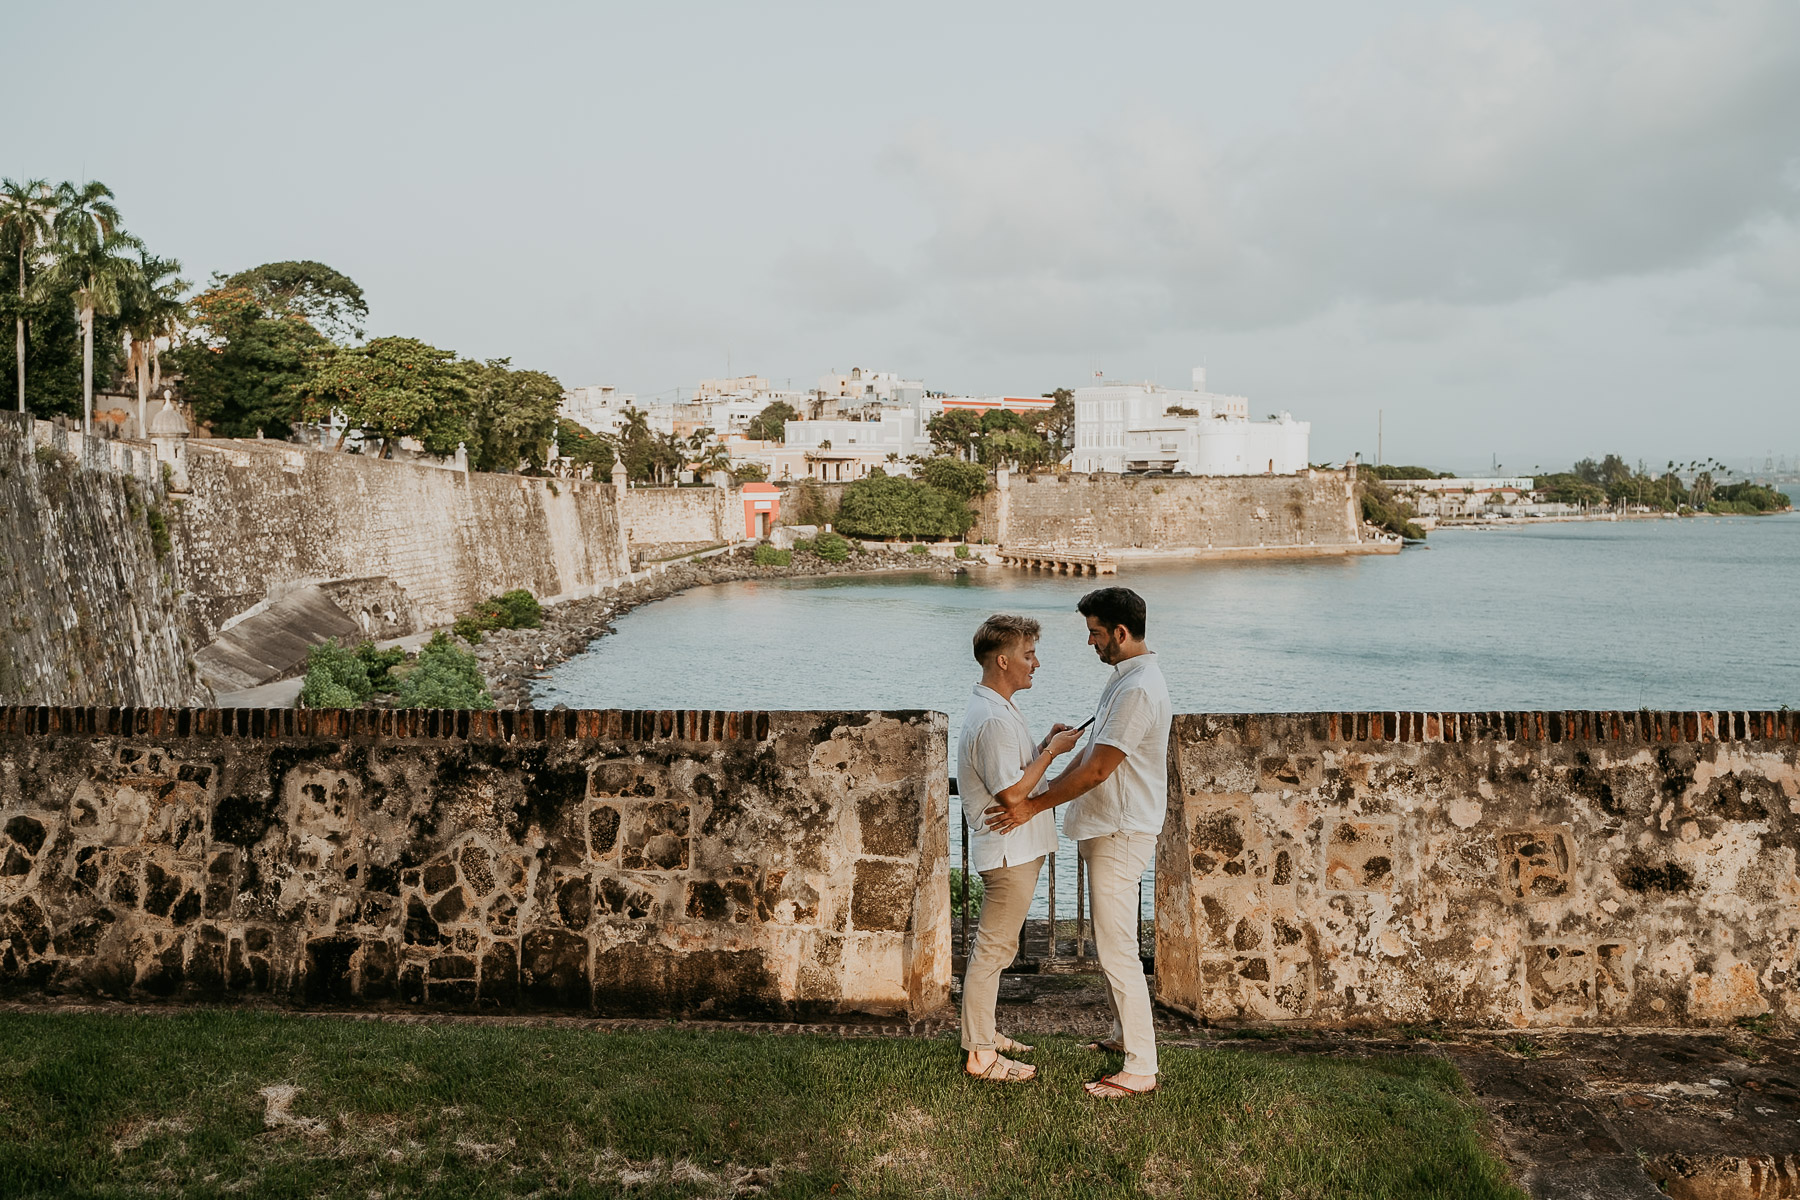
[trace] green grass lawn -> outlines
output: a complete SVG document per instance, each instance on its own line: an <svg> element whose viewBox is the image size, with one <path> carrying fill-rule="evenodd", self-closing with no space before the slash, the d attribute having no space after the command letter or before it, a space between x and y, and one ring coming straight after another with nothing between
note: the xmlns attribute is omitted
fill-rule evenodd
<svg viewBox="0 0 1800 1200"><path fill-rule="evenodd" d="M626 1033L461 1024L407 1025L216 1010L145 1016L0 1014L0 1196L472 1197L477 1196L892 1196L1519 1197L1481 1146L1477 1115L1452 1068L1440 1059L1338 1060L1236 1050L1164 1049L1162 1091L1142 1100L1109 1105L1083 1097L1078 1084L1103 1064L1069 1039L1043 1039L1035 1056L1041 1081L1009 1088L962 1079L953 1040L858 1040L687 1032Z"/></svg>

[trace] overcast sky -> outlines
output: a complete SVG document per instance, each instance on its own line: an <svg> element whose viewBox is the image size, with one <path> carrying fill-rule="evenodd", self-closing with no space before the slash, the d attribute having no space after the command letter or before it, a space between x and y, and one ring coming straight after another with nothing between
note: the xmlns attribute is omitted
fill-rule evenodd
<svg viewBox="0 0 1800 1200"><path fill-rule="evenodd" d="M1611 451L1648 459L1800 455L1800 2L1485 3L932 4L351 4L84 4L78 24L56 4L9 4L0 88L0 176L101 179L114 188L129 226L196 279L273 260L317 258L357 279L371 300L371 334L408 334L472 357L505 356L574 384L610 383L647 397L733 370L809 387L827 369L890 369L948 391L1036 393L1105 375L1182 385L1203 364L1213 387L1314 422L1314 458L1375 457L1377 410L1385 410L1386 460L1527 470Z"/></svg>

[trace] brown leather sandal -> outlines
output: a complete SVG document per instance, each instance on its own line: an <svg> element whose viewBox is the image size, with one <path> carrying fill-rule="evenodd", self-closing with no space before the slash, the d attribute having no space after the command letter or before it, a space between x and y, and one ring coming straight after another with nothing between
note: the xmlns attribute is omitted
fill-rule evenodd
<svg viewBox="0 0 1800 1200"><path fill-rule="evenodd" d="M1026 1064L1019 1063L998 1054L995 1061L981 1072L970 1071L965 1060L962 1073L972 1078L991 1083L1022 1083L1032 1081L1036 1076L1035 1069Z"/></svg>

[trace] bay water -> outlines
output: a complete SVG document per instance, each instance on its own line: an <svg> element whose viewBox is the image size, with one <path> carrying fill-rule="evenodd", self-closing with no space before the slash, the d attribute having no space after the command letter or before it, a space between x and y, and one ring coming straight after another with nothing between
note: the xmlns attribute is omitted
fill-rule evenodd
<svg viewBox="0 0 1800 1200"><path fill-rule="evenodd" d="M1122 564L1116 580L1054 576L978 565L953 578L924 573L811 580L749 581L696 589L633 611L584 653L554 669L533 691L539 707L683 709L936 709L949 714L952 744L978 670L969 652L972 632L992 612L1026 613L1044 624L1036 685L1014 698L1040 738L1054 720L1077 724L1089 717L1109 671L1090 650L1074 603L1086 590L1114 582L1137 589L1149 603L1148 643L1158 652L1176 712L1560 709L1752 709L1800 705L1800 516L1786 516L1590 522L1437 531L1424 546L1391 556L1286 561ZM1058 913L1073 914L1074 851L1066 841L1058 860ZM952 863L959 861L959 825L952 805ZM1043 883L1033 914L1044 915Z"/></svg>

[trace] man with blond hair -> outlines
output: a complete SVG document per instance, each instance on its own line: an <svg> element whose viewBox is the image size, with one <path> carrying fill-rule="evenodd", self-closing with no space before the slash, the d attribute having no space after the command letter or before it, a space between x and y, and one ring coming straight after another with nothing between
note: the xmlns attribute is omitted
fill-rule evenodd
<svg viewBox="0 0 1800 1200"><path fill-rule="evenodd" d="M967 821L968 861L984 882L984 895L974 949L968 950L963 992L961 1047L967 1052L964 1073L989 1082L1022 1083L1035 1077L1035 1068L1005 1056L1003 1052L1024 1053L1032 1049L997 1032L996 1009L999 975L1016 955L1021 931L1045 856L1055 852L1057 839L1054 817L1047 811L1002 834L986 829L984 812L994 804L1026 799L1039 785L1054 759L1074 748L1080 733L1058 723L1041 746L1036 742L1012 697L1031 686L1038 663L1035 646L1040 630L1038 621L999 613L985 620L973 638L973 653L983 673L971 696L959 739L957 779Z"/></svg>
<svg viewBox="0 0 1800 1200"><path fill-rule="evenodd" d="M1141 596L1126 587L1108 587L1083 595L1076 608L1086 621L1089 642L1103 663L1113 668L1095 711L1093 739L1060 775L1037 796L1015 793L999 796L987 813L990 827L1003 832L1031 826L1060 804L1071 801L1062 830L1076 845L1088 872L1095 943L1114 1019L1110 1037L1091 1044L1095 1049L1124 1055L1123 1070L1085 1084L1090 1096L1118 1101L1148 1094L1156 1089L1158 1068L1151 1000L1139 953L1139 883L1153 856L1167 804L1167 752L1172 719L1171 702L1156 656L1145 643L1147 607Z"/></svg>

